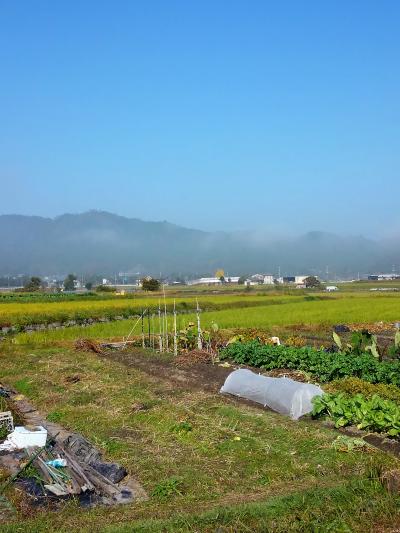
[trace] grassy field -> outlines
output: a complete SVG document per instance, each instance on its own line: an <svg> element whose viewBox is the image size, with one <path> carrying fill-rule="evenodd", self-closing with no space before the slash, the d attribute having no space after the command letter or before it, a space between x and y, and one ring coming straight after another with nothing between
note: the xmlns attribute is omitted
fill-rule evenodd
<svg viewBox="0 0 400 533"><path fill-rule="evenodd" d="M259 328L274 332L274 328L302 324L308 326L327 326L340 323L369 323L379 321L389 322L400 321L400 297L393 295L363 294L359 295L322 296L327 299L320 299L316 296L284 296L280 298L272 297L244 297L240 298L228 297L216 297L212 305L219 305L221 310L201 313L201 320L202 327L208 329L214 321L222 329L249 328ZM98 339L120 339L128 334L134 324L134 320L122 320L117 322L99 323L83 329L79 326L57 330L18 334L15 338L15 342L21 344L38 344L72 340L80 336ZM178 330L197 318L193 313L178 315ZM140 334L140 323L138 323L133 334ZM169 317L169 328L172 329L172 318ZM154 323L156 329L158 322L156 316ZM224 306L231 306L227 310ZM258 305L254 306L255 301Z"/></svg>
<svg viewBox="0 0 400 533"><path fill-rule="evenodd" d="M91 353L83 353L57 348L27 350L23 347L7 346L1 353L2 379L30 398L42 411L65 426L82 433L100 448L108 459L121 462L143 485L150 497L147 502L111 508L81 509L71 501L56 512L37 511L18 514L11 524L0 526L2 532L35 531L219 531L226 532L247 531L302 532L317 531L377 531L379 526L396 524L400 518L400 500L385 491L377 478L382 471L397 467L398 460L377 450L341 452L331 446L338 434L310 421L293 422L285 417L231 401L223 397L200 390L183 390L167 380L155 378L134 367L127 368L120 363L99 357ZM191 431L176 431L183 421L190 425ZM77 383L69 383L67 377L76 374L81 378ZM138 402L145 405L145 410L134 411Z"/></svg>

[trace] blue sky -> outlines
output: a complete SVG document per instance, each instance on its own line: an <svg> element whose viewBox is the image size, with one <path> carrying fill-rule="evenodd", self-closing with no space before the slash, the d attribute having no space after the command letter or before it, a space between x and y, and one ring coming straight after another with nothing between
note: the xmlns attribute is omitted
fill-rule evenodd
<svg viewBox="0 0 400 533"><path fill-rule="evenodd" d="M400 3L396 1L259 1L145 2L129 1L2 1L0 5L0 150L1 212L55 216L62 213L99 209L148 220L166 220L193 228L234 230L251 229L282 234L318 230L373 236L400 232L399 198L400 194Z"/></svg>

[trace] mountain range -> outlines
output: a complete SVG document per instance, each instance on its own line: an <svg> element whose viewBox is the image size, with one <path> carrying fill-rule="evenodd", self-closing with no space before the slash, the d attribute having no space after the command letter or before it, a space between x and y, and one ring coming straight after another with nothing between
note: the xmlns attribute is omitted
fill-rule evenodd
<svg viewBox="0 0 400 533"><path fill-rule="evenodd" d="M81 214L64 214L53 219L36 216L0 215L0 275L27 274L31 275L62 274L70 273L110 275L120 271L145 273L156 276L169 274L182 275L204 275L222 267L230 276L257 272L290 274L316 274L323 277L328 266L330 274L345 277L351 277L361 273L392 271L392 266L400 263L400 239L384 240L373 240L358 236L343 236L317 231L313 231L300 236L278 237L264 236L258 232L208 232L182 227L166 222L148 222L133 218L128 218L101 211L91 211Z"/></svg>

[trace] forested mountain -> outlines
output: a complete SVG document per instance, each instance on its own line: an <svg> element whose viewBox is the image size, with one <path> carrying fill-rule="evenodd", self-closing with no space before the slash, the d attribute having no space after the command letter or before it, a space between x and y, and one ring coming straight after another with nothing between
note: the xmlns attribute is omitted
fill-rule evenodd
<svg viewBox="0 0 400 533"><path fill-rule="evenodd" d="M0 216L0 275L24 273L40 275L71 272L92 274L96 273L111 274L120 271L144 272L154 275L173 273L200 275L222 268L231 274L249 273L258 271L276 273L279 266L282 273L314 273L322 275L328 266L331 274L354 276L358 272L391 271L393 264L398 265L400 261L398 241L379 242L361 237L340 236L322 232L311 232L299 237L274 239L249 232L232 233L222 232L207 232L185 228L165 222L146 222L138 219L121 217L107 212L91 211L83 214L66 214L52 219L33 216L7 215Z"/></svg>

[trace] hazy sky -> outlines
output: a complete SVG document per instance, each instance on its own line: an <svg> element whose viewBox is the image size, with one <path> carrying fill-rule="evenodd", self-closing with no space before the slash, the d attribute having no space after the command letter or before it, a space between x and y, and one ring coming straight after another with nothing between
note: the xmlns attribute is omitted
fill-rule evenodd
<svg viewBox="0 0 400 533"><path fill-rule="evenodd" d="M0 212L50 216L96 208L150 220L165 220L192 227L229 230L253 228L286 233L317 229L376 236L400 230L400 1L347 1L203 1L22 1L0 1Z"/></svg>

